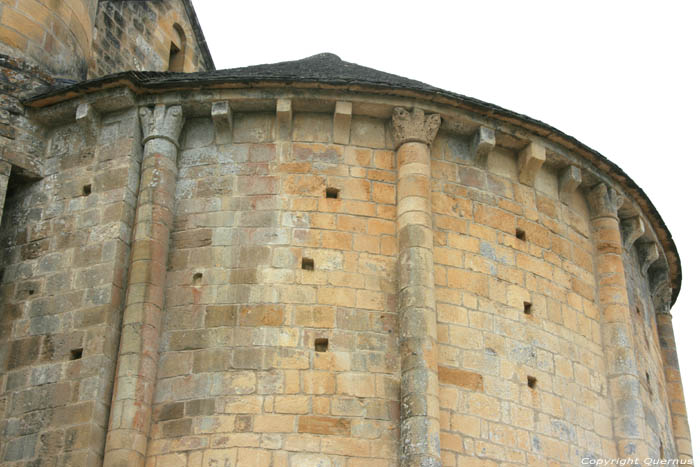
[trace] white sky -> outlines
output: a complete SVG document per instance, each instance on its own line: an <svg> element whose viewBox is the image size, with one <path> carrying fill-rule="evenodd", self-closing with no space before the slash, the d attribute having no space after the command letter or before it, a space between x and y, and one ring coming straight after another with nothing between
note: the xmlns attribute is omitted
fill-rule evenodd
<svg viewBox="0 0 700 467"><path fill-rule="evenodd" d="M645 190L672 231L683 265L683 287L672 313L695 450L700 454L700 375L694 371L694 358L700 354L700 320L693 304L700 299L700 258L698 213L691 207L698 202L698 148L696 140L700 105L700 1L542 1L538 0L424 1L248 1L194 0L195 8L218 69L299 59L322 52L331 52L348 61L428 83L441 88L490 102L545 122L582 141L616 163Z"/></svg>

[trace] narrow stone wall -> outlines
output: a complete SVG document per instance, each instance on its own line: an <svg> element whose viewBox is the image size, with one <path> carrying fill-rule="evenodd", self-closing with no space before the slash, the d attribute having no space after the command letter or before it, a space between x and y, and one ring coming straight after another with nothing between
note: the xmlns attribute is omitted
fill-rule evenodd
<svg viewBox="0 0 700 467"><path fill-rule="evenodd" d="M0 376L0 464L29 466L41 462L56 465L101 466L111 396L135 200L138 187L139 145L137 112L131 111L103 117L100 122L66 124L51 131L44 161L44 179L21 186L6 199L0 235L0 257L2 284L0 288L0 361L2 365Z"/></svg>

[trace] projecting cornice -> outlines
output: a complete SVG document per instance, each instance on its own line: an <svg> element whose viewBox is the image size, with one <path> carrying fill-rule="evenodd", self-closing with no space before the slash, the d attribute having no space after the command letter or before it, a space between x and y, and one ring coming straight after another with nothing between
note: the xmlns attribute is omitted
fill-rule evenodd
<svg viewBox="0 0 700 467"><path fill-rule="evenodd" d="M344 102L339 107L327 109L334 115L334 138L345 141L346 127L354 116L363 114L362 103L372 106L422 108L427 114L439 113L443 119L442 127L447 128L456 119L463 118L472 122L469 132L473 142L472 149L480 163L486 161L495 141L490 132L517 136L544 146L544 163L548 163L551 147L570 156L572 169L561 173L560 188L565 198L580 185L589 188L601 181L613 186L627 199L635 203L648 222L647 235L655 235L668 267L674 302L680 289L682 275L679 255L670 232L653 204L640 187L615 164L596 151L551 126L526 116L480 100L447 91L416 81L343 61L331 54L322 54L302 60L227 70L187 74L126 72L51 90L26 100L25 105L34 110L37 119L49 126L54 124L56 109L67 106L63 112L73 117L78 103L93 102L97 111L113 111L140 103L144 100L182 102L184 108L225 100L225 93L238 93L232 102L244 105L247 99L278 115L278 138L287 138L287 122L291 119L293 98L327 95L334 102ZM534 146L521 154L522 163L520 176L527 182L539 167L542 153ZM586 173L595 174L586 180ZM232 103L231 112L237 112Z"/></svg>

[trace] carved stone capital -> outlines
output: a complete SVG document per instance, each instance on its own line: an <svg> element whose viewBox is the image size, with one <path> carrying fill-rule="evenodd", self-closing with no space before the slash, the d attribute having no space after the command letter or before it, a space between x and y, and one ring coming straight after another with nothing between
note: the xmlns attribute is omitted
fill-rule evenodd
<svg viewBox="0 0 700 467"><path fill-rule="evenodd" d="M164 139L169 141L179 149L179 142L180 133L184 124L184 119L182 107L178 105L168 106L161 104L157 104L154 108L142 107L139 112L143 135L142 145L153 139Z"/></svg>
<svg viewBox="0 0 700 467"><path fill-rule="evenodd" d="M591 212L592 218L609 217L617 218L617 213L623 202L623 198L615 189L603 183L600 183L589 190L587 197Z"/></svg>
<svg viewBox="0 0 700 467"><path fill-rule="evenodd" d="M432 114L426 117L423 110L418 108L414 108L413 112L409 112L405 109L401 107L396 107L393 112L392 119L392 123L395 146L397 149L403 144L409 142L420 142L428 145L432 143L437 133L441 123L441 118L439 114Z"/></svg>

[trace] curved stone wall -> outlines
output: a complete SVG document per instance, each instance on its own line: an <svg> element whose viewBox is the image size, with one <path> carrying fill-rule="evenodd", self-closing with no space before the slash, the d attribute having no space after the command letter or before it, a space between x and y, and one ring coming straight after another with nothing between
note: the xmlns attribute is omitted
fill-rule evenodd
<svg viewBox="0 0 700 467"><path fill-rule="evenodd" d="M426 101L332 90L277 88L262 89L232 89L135 95L123 90L108 90L79 104L70 100L35 112L47 133L46 176L24 191L15 189L5 214L24 223L2 223L2 306L13 311L3 315L0 354L8 371L0 377L4 462L28 462L46 455L112 466L359 466L580 465L583 459L692 457L670 318L670 289L666 256L642 207L604 172L555 142L535 136L514 125ZM38 419L51 419L50 428L30 428Z"/></svg>
<svg viewBox="0 0 700 467"><path fill-rule="evenodd" d="M0 18L0 51L10 56L28 60L44 69L54 77L81 80L86 79L91 49L94 21L98 0L45 1L29 0L20 0L15 2L4 2Z"/></svg>

